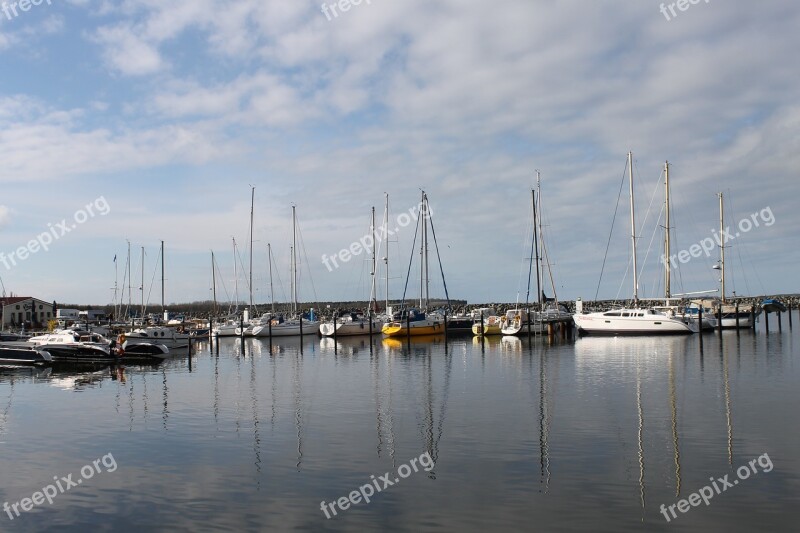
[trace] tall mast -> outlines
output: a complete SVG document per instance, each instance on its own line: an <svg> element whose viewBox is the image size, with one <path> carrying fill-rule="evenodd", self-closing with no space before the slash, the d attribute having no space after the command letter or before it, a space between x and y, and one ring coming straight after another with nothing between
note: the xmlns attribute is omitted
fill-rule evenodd
<svg viewBox="0 0 800 533"><path fill-rule="evenodd" d="M388 193L385 193L385 207L383 231L383 237L386 241L386 254L384 258L385 266L385 272L386 280L385 278L386 301L385 312L388 313L389 303L389 243L388 232L389 200Z"/></svg>
<svg viewBox="0 0 800 533"><path fill-rule="evenodd" d="M628 152L629 175L630 183L630 203L631 225L632 250L633 264L633 281L634 289L633 298L634 304L638 304L638 272L637 253L636 240L635 217L634 196L633 173L633 165L632 152Z"/></svg>
<svg viewBox="0 0 800 533"><path fill-rule="evenodd" d="M425 252L424 256L425 262L425 305L426 309L430 305L429 288L430 283L429 274L429 256L428 235L427 231L428 227L428 207L426 194L423 191L423 216L424 232Z"/></svg>
<svg viewBox="0 0 800 533"><path fill-rule="evenodd" d="M236 310L238 313L238 306L239 302L238 297L238 275L237 252L237 248L235 238L232 238L233 246L234 275L235 292L235 296Z"/></svg>
<svg viewBox="0 0 800 533"><path fill-rule="evenodd" d="M213 302L213 314L216 316L218 310L217 309L216 282L216 273L214 253L212 249L211 255L212 265L212 280Z"/></svg>
<svg viewBox="0 0 800 533"><path fill-rule="evenodd" d="M128 247L127 259L128 275L128 308L125 312L129 312L132 305L132 298L131 291L132 287L131 268L131 244L129 240L127 241Z"/></svg>
<svg viewBox="0 0 800 533"><path fill-rule="evenodd" d="M292 205L292 282L293 312L297 313L297 270L296 247L296 206Z"/></svg>
<svg viewBox="0 0 800 533"><path fill-rule="evenodd" d="M375 208L373 205L372 210L371 226L372 240L372 261L371 272L372 280L369 306L371 311L375 305L376 307L376 276L377 264L376 253L377 245L375 227Z"/></svg>
<svg viewBox="0 0 800 533"><path fill-rule="evenodd" d="M161 296L162 314L165 310L165 279L164 274L165 270L164 259L164 242L162 239L161 244Z"/></svg>
<svg viewBox="0 0 800 533"><path fill-rule="evenodd" d="M543 258L540 252L541 243L540 243L536 233L541 231L541 200L540 173L537 169L537 191L533 198L533 222L534 242L536 258L537 292L537 301L539 306L539 310L543 312L542 290L543 268L541 264Z"/></svg>
<svg viewBox="0 0 800 533"><path fill-rule="evenodd" d="M272 273L272 260L271 243L268 243L268 258L269 266L270 286L270 290L271 310L274 316L275 311L274 294L273 282Z"/></svg>
<svg viewBox="0 0 800 533"><path fill-rule="evenodd" d="M249 259L249 301L250 311L252 314L253 302L253 226L254 204L254 195L255 187L251 185L251 201L250 224L250 236Z"/></svg>
<svg viewBox="0 0 800 533"><path fill-rule="evenodd" d="M422 217L421 224L422 229L421 236L421 242L420 253L421 257L420 266L420 300L419 304L421 309L427 308L429 301L429 292L428 269L427 260L428 256L426 204L426 196L423 190L421 196L420 212Z"/></svg>
<svg viewBox="0 0 800 533"><path fill-rule="evenodd" d="M142 309L141 316L143 320L145 312L144 297L144 246L142 246L141 251L141 307ZM144 325L144 322L141 323Z"/></svg>
<svg viewBox="0 0 800 533"><path fill-rule="evenodd" d="M725 247L724 235L725 237L724 228L724 213L723 192L718 193L719 200L720 222L720 257L721 279L721 300L724 304L726 300L725 279Z"/></svg>
<svg viewBox="0 0 800 533"><path fill-rule="evenodd" d="M669 164L666 160L664 169L665 173L665 204L666 208L665 225L665 253L664 257L665 271L665 298L671 298L671 267L669 259L670 255L670 199L669 172Z"/></svg>

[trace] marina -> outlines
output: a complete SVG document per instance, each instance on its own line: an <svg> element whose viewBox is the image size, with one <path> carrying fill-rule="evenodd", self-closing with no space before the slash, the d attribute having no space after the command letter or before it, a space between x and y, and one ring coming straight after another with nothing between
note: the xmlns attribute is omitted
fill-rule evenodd
<svg viewBox="0 0 800 533"><path fill-rule="evenodd" d="M676 522L685 531L704 531L722 524L734 532L761 528L789 532L798 518L794 503L800 470L796 452L797 430L784 422L798 397L797 332L766 333L762 323L758 330L724 331L722 335L632 338L586 337L568 341L520 337L416 337L409 340L379 337L231 339L198 342L193 353L152 365L84 369L67 367L0 369L0 461L3 471L2 499L11 501L103 454L113 453L119 470L90 479L54 503L12 521L16 531L37 531L50 526L78 532L95 522L98 509L114 523L161 529L303 529L345 531L368 529L380 521L388 531L432 531L525 530L533 520L543 529L599 530L610 531L670 531ZM666 522L659 509L703 487L711 475L720 476L767 453L775 470L757 475L692 512ZM426 452L434 465L329 520L319 506ZM580 501L581 513L569 512ZM58 448L49 444L58 435Z"/></svg>

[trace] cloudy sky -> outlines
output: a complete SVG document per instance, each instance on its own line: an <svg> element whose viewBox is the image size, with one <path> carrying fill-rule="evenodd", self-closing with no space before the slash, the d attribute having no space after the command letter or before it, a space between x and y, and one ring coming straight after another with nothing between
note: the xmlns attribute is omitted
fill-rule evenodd
<svg viewBox="0 0 800 533"><path fill-rule="evenodd" d="M300 299L345 300L366 298L369 267L363 254L329 271L322 261L366 234L373 205L382 219L385 193L390 197L390 228L400 230L389 246L392 299L402 295L415 226L399 226L397 217L417 205L421 188L429 195L440 254L451 297L477 302L525 299L532 186L541 170L545 240L559 299L631 296L628 189L622 182L627 151L634 152L642 295L662 294L663 165L671 161L673 249L676 253L708 238L719 224L717 192L725 191L726 221L739 236L728 247L729 292L756 294L797 291L792 271L800 259L796 244L800 127L799 8L794 2L729 0L698 3L675 15L661 13L658 2L586 0L536 1L374 0L342 10L303 0L47 0L25 11L9 5L0 14L0 248L7 258L0 271L6 292L76 303L109 303L123 279L130 240L134 301L140 301L141 247L145 247L145 294L154 303L159 301L158 245L166 241L167 302L210 299L212 249L217 255L220 299L234 292L233 237L238 242L242 268L248 269L250 187L255 185L254 284L256 302L269 301L267 243L274 249L276 300L288 295L292 204L296 205L300 231ZM714 251L679 264L672 292L715 289ZM26 243L47 231L56 236L45 251ZM418 295L418 275L413 265L409 295ZM432 293L441 294L441 281L433 281ZM239 292L247 293L240 266ZM759 227L738 226L750 217ZM602 283L597 286L609 243ZM84 206L95 203L93 217Z"/></svg>

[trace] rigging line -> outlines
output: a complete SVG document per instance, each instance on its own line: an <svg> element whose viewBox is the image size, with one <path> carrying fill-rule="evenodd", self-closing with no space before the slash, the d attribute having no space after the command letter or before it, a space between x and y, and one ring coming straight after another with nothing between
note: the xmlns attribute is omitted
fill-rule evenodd
<svg viewBox="0 0 800 533"><path fill-rule="evenodd" d="M283 298L283 302L288 302L286 295L285 289L281 280L279 272L281 270L277 267L277 263L274 259L274 254L269 258L274 267L273 272L278 278L278 284L281 294Z"/></svg>
<svg viewBox="0 0 800 533"><path fill-rule="evenodd" d="M443 269L442 263L439 251L438 244L432 218L432 214L426 209L426 215L430 224L432 233L434 240L435 248L442 278L448 308L450 308L450 302L449 295L444 274ZM426 201L427 203L427 196Z"/></svg>
<svg viewBox="0 0 800 533"><path fill-rule="evenodd" d="M406 280L401 305L405 308L405 303L408 284L410 277L411 267L413 262L414 252L416 241L417 235L419 231L421 217L418 217L417 220L414 237L412 244L410 257Z"/></svg>
<svg viewBox="0 0 800 533"><path fill-rule="evenodd" d="M160 264L161 259L159 259L159 260L154 267L153 274L148 292L147 297L145 301L146 302L145 309L146 310L150 302L150 298L154 284L154 281L156 273ZM144 287L142 289L144 292Z"/></svg>
<svg viewBox="0 0 800 533"><path fill-rule="evenodd" d="M216 271L219 275L220 283L222 286L226 296L226 297L229 303L230 301L230 296L224 283L224 279L222 276L216 257L214 257L214 266L216 270Z"/></svg>
<svg viewBox="0 0 800 533"><path fill-rule="evenodd" d="M660 226L658 223L654 225L653 233L651 237L651 240L648 246L647 252L645 256L643 261L643 265L646 264L654 241L657 233L659 233ZM662 203L662 208L657 221L658 222L660 221L665 209ZM643 267L640 274L643 276L644 269ZM660 286L660 281L654 285ZM656 272L656 276L660 276L660 274Z"/></svg>
<svg viewBox="0 0 800 533"><path fill-rule="evenodd" d="M646 224L651 212L654 200L657 193L660 189L662 183L661 178L663 171L659 174L659 178L657 181L647 210L645 214L645 217L640 226L640 229L637 235L643 235ZM644 272L644 268L646 264L647 257L649 254L652 244L652 239L648 248L647 253L638 273L641 278ZM664 210L663 204L662 205L661 214ZM656 223L656 228L659 226ZM660 214L659 219L660 221Z"/></svg>
<svg viewBox="0 0 800 533"><path fill-rule="evenodd" d="M303 252L303 256L306 262L306 265L310 265L300 227L299 220L295 214L295 216L297 223L297 230ZM312 287L312 291L314 295L314 302L318 301L318 297L311 272L310 267L307 266L308 273L308 277Z"/></svg>
<svg viewBox="0 0 800 533"><path fill-rule="evenodd" d="M611 241L613 234L613 230L618 211L621 196L625 181L625 170L627 170L627 159L622 174L622 178L614 213L612 220L611 230L610 230L606 248L602 265L596 293L594 301L597 301L604 271L610 246Z"/></svg>

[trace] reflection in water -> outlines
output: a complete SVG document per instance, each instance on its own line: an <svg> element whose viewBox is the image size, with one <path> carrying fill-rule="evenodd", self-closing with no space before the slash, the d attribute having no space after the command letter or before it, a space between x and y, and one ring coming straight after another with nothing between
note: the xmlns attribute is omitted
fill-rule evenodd
<svg viewBox="0 0 800 533"><path fill-rule="evenodd" d="M641 360L637 357L636 370L636 390L638 421L638 455L640 471L639 483L640 487L640 496L642 509L644 510L646 506L645 499L645 495L644 472L645 468L643 443L644 423L644 417L642 404L641 387ZM644 514L641 519L644 520Z"/></svg>
<svg viewBox="0 0 800 533"><path fill-rule="evenodd" d="M671 424L673 441L676 485L675 495L680 496L681 481L680 468L680 454L678 430L676 398L675 373L675 358L674 353L670 350L669 357L669 386L671 417Z"/></svg>
<svg viewBox="0 0 800 533"><path fill-rule="evenodd" d="M386 530L522 530L535 522L544 530L596 530L630 532L665 529L657 504L675 502L685 486L697 488L707 483L709 472L722 474L733 459L732 404L736 401L740 451L769 443L779 468L768 478L731 493L725 513L743 531L755 520L779 530L792 493L773 490L771 483L791 483L798 477L796 461L785 455L793 435L784 427L787 414L800 400L790 340L741 333L741 343L726 335L722 357L716 357L716 337L706 337L710 358L699 362L699 338L577 339L574 344L489 336L481 346L470 339L375 339L375 350L364 340L304 340L304 357L299 340L220 340L212 352L200 342L190 375L186 359L169 360L157 369L130 365L127 369L27 370L12 374L0 369L0 427L2 490L17 498L58 472L96 457L87 442L124 460L126 473L81 488L82 496L58 508L57 522L89 525L115 513L121 521L138 520L147 529L374 530L403 515L404 519ZM436 474L414 476L358 510L330 522L317 509L319 500L344 495L374 473L388 471L424 451L434 460ZM41 512L24 517L31 530L46 530L54 516ZM153 420L151 400L160 404L162 425ZM715 510L702 509L697 516L713 523ZM767 342L782 353L763 353ZM736 506L738 497L754 505ZM687 530L701 531L686 521Z"/></svg>
<svg viewBox="0 0 800 533"><path fill-rule="evenodd" d="M731 399L728 366L729 357L722 349L722 344L720 341L720 346L722 363L723 383L725 400L727 432L727 441L728 463L733 465L733 433L731 411Z"/></svg>

